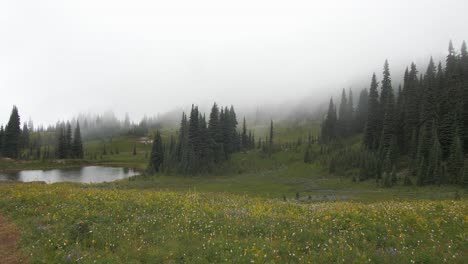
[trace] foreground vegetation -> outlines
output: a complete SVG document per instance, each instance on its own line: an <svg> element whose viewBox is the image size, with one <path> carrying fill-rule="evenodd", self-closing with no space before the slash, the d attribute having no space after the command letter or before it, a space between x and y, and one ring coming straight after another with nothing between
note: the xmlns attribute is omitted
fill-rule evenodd
<svg viewBox="0 0 468 264"><path fill-rule="evenodd" d="M173 192L167 191L118 190L70 184L41 185L37 184L16 184L7 186L0 187L2 212L16 223L22 229L21 252L36 262L50 263L71 262L129 263L144 262L232 263L261 262L305 263L309 262L328 263L398 262L413 263L466 263L466 223L467 201L391 201L365 204L357 202L330 202L326 203L284 202L278 199L255 198L224 193Z"/></svg>

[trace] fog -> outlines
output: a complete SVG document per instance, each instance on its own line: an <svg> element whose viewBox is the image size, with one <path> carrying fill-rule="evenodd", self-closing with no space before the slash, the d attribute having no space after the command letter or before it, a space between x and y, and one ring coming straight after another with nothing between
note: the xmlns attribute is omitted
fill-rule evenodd
<svg viewBox="0 0 468 264"><path fill-rule="evenodd" d="M79 113L114 111L122 118L127 111L135 121L145 115L155 115L194 104L207 105L215 101L222 105L233 104L239 108L248 109L299 104L312 107L327 101L328 96L339 94L342 88L361 88L369 83L372 72L381 73L384 60L388 58L393 76L399 76L406 65L414 61L420 65L426 64L429 56L443 59L450 39L458 50L463 39L468 40L468 1L464 0L324 1L274 1L270 0L206 1L154 1L86 0L74 1L52 0L1 0L0 6L0 123L6 123L13 104L17 104L23 121L30 117L37 123L51 124L60 119L71 118Z"/></svg>

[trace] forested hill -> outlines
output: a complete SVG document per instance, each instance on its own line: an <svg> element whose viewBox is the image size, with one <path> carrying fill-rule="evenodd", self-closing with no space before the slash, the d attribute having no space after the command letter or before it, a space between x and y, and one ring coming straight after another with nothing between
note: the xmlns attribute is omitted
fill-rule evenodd
<svg viewBox="0 0 468 264"><path fill-rule="evenodd" d="M465 172L464 156L468 151L468 54L465 41L458 52L450 41L445 63L435 62L430 57L427 69L419 69L413 62L405 71L402 86L393 86L388 61L385 61L382 80L378 80L376 74L372 75L369 90L365 89L361 91L356 109L354 109L351 90L348 94L343 90L339 110L331 98L327 114L322 126L322 141L330 143L339 141L347 137L362 133L362 148L352 155L360 158L344 161L342 157L332 157L331 161L334 165L348 163L360 169L359 179L364 180L370 178L382 179L385 185L392 185L396 170L409 168L405 180L409 184L410 176L416 176L418 185L450 183L451 184L468 184L468 179Z"/></svg>

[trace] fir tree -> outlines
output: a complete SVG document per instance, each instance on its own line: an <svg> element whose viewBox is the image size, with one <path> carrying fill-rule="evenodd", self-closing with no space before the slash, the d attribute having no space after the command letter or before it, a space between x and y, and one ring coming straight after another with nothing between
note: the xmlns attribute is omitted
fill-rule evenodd
<svg viewBox="0 0 468 264"><path fill-rule="evenodd" d="M382 130L380 137L380 142L379 146L382 153L386 153L390 145L390 142L395 133L395 121L394 102L394 98L393 89L391 85L391 81L389 67L388 62L386 59L384 66L381 97L380 101L382 118L383 121Z"/></svg>
<svg viewBox="0 0 468 264"><path fill-rule="evenodd" d="M57 143L56 144L56 155L58 159L66 159L67 157L67 143L66 136L65 125L62 123L57 125L56 130Z"/></svg>
<svg viewBox="0 0 468 264"><path fill-rule="evenodd" d="M353 94L351 89L349 89L348 96L348 101L346 115L346 123L345 128L346 126L346 134L347 136L351 135L354 131L353 132L354 127L353 123L354 115L354 109Z"/></svg>
<svg viewBox="0 0 468 264"><path fill-rule="evenodd" d="M25 149L29 148L30 140L30 135L28 127L26 123L24 123L23 126L23 128L21 132L21 149Z"/></svg>
<svg viewBox="0 0 468 264"><path fill-rule="evenodd" d="M348 117L347 113L348 109L348 101L346 95L345 89L343 89L342 92L341 101L339 110L338 123L338 134L341 136L347 136L347 129Z"/></svg>
<svg viewBox="0 0 468 264"><path fill-rule="evenodd" d="M68 121L66 125L65 140L65 158L70 158L72 154L72 130L71 125Z"/></svg>
<svg viewBox="0 0 468 264"><path fill-rule="evenodd" d="M9 121L5 129L5 132L3 146L3 156L15 159L19 157L20 151L21 135L20 122L20 118L17 107L13 105L13 109L11 113Z"/></svg>
<svg viewBox="0 0 468 264"><path fill-rule="evenodd" d="M364 131L365 126L367 119L368 111L368 107L369 95L367 89L364 89L360 92L358 104L356 110L355 120L354 129L355 132L360 133Z"/></svg>
<svg viewBox="0 0 468 264"><path fill-rule="evenodd" d="M404 127L405 137L403 145L407 145L406 143L411 141L412 132L414 129L418 130L419 118L419 104L420 98L418 83L418 78L417 76L418 72L414 63L412 63L411 66L410 71L405 73L405 80L403 90L403 92L406 97L404 107Z"/></svg>
<svg viewBox="0 0 468 264"><path fill-rule="evenodd" d="M321 136L323 141L326 142L336 138L337 134L337 118L336 109L333 102L333 100L331 97L330 101L326 118L325 119L322 124L322 132Z"/></svg>
<svg viewBox="0 0 468 264"><path fill-rule="evenodd" d="M378 85L375 72L372 77L369 95L368 110L367 122L365 131L364 136L364 144L368 149L373 150L377 150L379 140L381 127L380 110L378 98L379 98L378 89Z"/></svg>
<svg viewBox="0 0 468 264"><path fill-rule="evenodd" d="M245 117L244 116L242 130L241 141L241 145L243 150L245 151L248 147L249 143L248 144L248 139L246 123Z"/></svg>
<svg viewBox="0 0 468 264"><path fill-rule="evenodd" d="M82 159L84 155L83 151L83 147L80 128L79 122L77 122L74 133L73 141L72 146L72 157L75 158ZM118 148L116 152L118 155Z"/></svg>
<svg viewBox="0 0 468 264"><path fill-rule="evenodd" d="M164 157L163 144L161 137L161 135L159 131L157 131L154 139L151 152L149 161L148 170L151 173L156 173L160 172L161 167L164 161Z"/></svg>
<svg viewBox="0 0 468 264"><path fill-rule="evenodd" d="M231 105L229 112L229 116L230 116L229 120L229 124L230 134L232 142L232 152L239 151L240 149L241 142L237 132L237 126L238 124L236 114L233 106Z"/></svg>

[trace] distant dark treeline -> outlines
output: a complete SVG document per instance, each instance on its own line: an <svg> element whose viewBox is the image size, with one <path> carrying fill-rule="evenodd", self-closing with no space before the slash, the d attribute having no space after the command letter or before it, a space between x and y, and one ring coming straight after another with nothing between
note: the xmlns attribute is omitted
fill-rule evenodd
<svg viewBox="0 0 468 264"><path fill-rule="evenodd" d="M32 121L28 123L24 123L22 129L19 112L16 106L14 106L6 127L0 126L0 156L16 159L51 159L56 158L60 159L71 158L83 159L83 147L79 123L74 127L74 132L72 135L72 127L70 123L57 123L56 127L50 126L46 129L40 127L35 130Z"/></svg>
<svg viewBox="0 0 468 264"><path fill-rule="evenodd" d="M335 142L340 139L359 133L363 133L363 148L357 156L352 149L345 153L341 153L330 160L331 167L335 167L339 164L352 164L360 169L359 179L375 178L382 181L385 185L392 185L396 168L406 161L409 168L408 176L412 175L417 177L417 183L421 185L446 183L453 184L468 184L463 155L468 152L468 56L466 43L463 42L460 52L456 52L450 41L445 67L439 62L437 66L431 57L425 73L419 73L414 62L404 73L403 86L399 86L396 95L392 86L388 62L384 63L383 78L379 86L375 73L372 77L369 92L365 89L360 93L357 108L353 107L352 93L348 95L343 91L338 116L335 104L330 100L328 112L322 126L322 142ZM410 183L408 177L404 181ZM344 159L348 156L349 160Z"/></svg>
<svg viewBox="0 0 468 264"><path fill-rule="evenodd" d="M237 152L255 148L255 136L252 132L247 130L246 122L244 117L242 128L240 132L236 131L238 123L235 111L233 106L220 109L216 103L212 107L208 123L205 116L200 113L197 106L192 106L189 118L183 113L177 137L171 136L169 144L163 144L159 130L155 135L148 168L151 173L163 171L185 174L192 174L207 173L213 170L214 166L230 158L231 154Z"/></svg>

